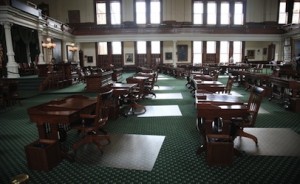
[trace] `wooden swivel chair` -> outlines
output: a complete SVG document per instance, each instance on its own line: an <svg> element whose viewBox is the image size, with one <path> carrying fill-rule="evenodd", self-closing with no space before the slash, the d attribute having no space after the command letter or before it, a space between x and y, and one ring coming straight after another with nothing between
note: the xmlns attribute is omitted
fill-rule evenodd
<svg viewBox="0 0 300 184"><path fill-rule="evenodd" d="M148 96L146 95L151 95L156 97L156 95L153 90L154 90L155 78L155 73L142 73L140 72L135 75L137 76L141 76L150 78L146 81L145 80L144 87L144 92L143 97Z"/></svg>
<svg viewBox="0 0 300 184"><path fill-rule="evenodd" d="M101 93L97 95L97 102L95 112L95 114L79 114L82 119L82 125L79 125L72 128L76 129L83 135L81 139L73 145L73 150L76 152L77 149L81 146L85 144L94 143L102 153L102 144L99 142L102 140L107 140L109 144L110 142L110 138L106 131L103 128L106 124L108 120L109 109L108 107L109 101L112 97L113 93L113 90L109 90L109 91Z"/></svg>
<svg viewBox="0 0 300 184"><path fill-rule="evenodd" d="M139 101L144 97L144 81L142 80L136 79L133 77L128 77L126 80L127 83L132 84L137 84L137 86L130 90L128 94L125 97L124 95L123 101L128 103L130 108L126 115L142 114L146 112L146 108L144 106L137 103Z"/></svg>
<svg viewBox="0 0 300 184"><path fill-rule="evenodd" d="M248 109L247 114L243 117L238 118L234 118L232 119L237 128L236 132L236 136L245 137L252 139L257 145L258 143L258 142L257 138L253 135L246 132L244 132L244 127L254 127L257 117L260 106L264 96L264 89L256 86L255 86L253 87L252 87L250 96L246 105Z"/></svg>

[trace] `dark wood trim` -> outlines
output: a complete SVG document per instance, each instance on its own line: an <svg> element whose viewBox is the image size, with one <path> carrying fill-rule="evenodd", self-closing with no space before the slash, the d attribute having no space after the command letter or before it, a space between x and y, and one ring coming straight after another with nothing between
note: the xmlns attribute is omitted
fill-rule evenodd
<svg viewBox="0 0 300 184"><path fill-rule="evenodd" d="M287 32L281 27L283 26L273 22L272 23L268 22L266 23L248 23L244 25L240 26L232 26L228 25L224 26L203 26L188 24L172 24L164 25L166 24L158 25L132 25L128 26L123 24L116 26L101 26L94 23L89 23L69 24L73 29L73 35L103 35L126 34L159 34L190 33L199 33L222 34L283 34Z"/></svg>

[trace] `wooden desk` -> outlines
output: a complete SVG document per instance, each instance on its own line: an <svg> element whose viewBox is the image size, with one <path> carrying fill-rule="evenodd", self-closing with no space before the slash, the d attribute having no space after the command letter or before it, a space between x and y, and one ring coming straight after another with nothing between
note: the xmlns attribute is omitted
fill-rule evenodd
<svg viewBox="0 0 300 184"><path fill-rule="evenodd" d="M145 81L149 79L149 77L143 76L133 76L134 79L141 80Z"/></svg>
<svg viewBox="0 0 300 184"><path fill-rule="evenodd" d="M195 95L195 99L196 107L201 106L202 103L210 103L216 105L243 105L242 99L236 96L225 94L210 94L200 93L196 93Z"/></svg>
<svg viewBox="0 0 300 184"><path fill-rule="evenodd" d="M212 133L212 123L214 120L214 118L222 117L222 118L227 124L228 125L228 121L230 123L232 118L235 117L242 117L246 115L248 111L248 107L244 105L216 105L212 104L209 102L205 103L202 103L198 105L197 106L197 125L202 137L203 142L199 149L198 148L197 154L201 154L202 152L206 151L207 147L206 137L207 135ZM229 133L229 128L227 131L228 137L230 136ZM231 126L226 126L228 127L226 128L230 127Z"/></svg>
<svg viewBox="0 0 300 184"><path fill-rule="evenodd" d="M283 103L285 108L289 108L294 112L299 112L300 106L299 107L300 95L299 97L300 91L300 81L294 80L295 79L290 79L275 77L270 77L270 81L272 85L272 93L270 98L268 99L271 100L275 97L276 97L282 100Z"/></svg>
<svg viewBox="0 0 300 184"><path fill-rule="evenodd" d="M296 96L297 98L297 94L300 90L300 81L294 80L295 79L290 79L275 77L270 77L270 81L274 86L281 87L286 89L291 90L291 97L295 98Z"/></svg>
<svg viewBox="0 0 300 184"><path fill-rule="evenodd" d="M137 86L137 84L123 83L113 83L111 87L113 89L130 89L136 86Z"/></svg>
<svg viewBox="0 0 300 184"><path fill-rule="evenodd" d="M195 80L196 88L196 90L200 90L214 93L219 92L223 92L226 86L220 82L218 81L207 81Z"/></svg>
<svg viewBox="0 0 300 184"><path fill-rule="evenodd" d="M197 79L194 80L197 85L222 85L224 84L219 81L210 81L196 80Z"/></svg>
<svg viewBox="0 0 300 184"><path fill-rule="evenodd" d="M99 92L99 91L101 88L102 87L109 85L112 83L112 75L113 71L105 71L107 72L102 72L100 73L87 76L85 76L86 84L86 91L89 92Z"/></svg>
<svg viewBox="0 0 300 184"><path fill-rule="evenodd" d="M96 98L90 98L82 96L77 95L73 95L59 100L55 100L32 107L27 110L29 116L31 121L37 124L37 127L40 139L49 139L58 140L59 138L58 130L61 125L68 125L79 120L80 119L79 115L84 112L88 112L92 111L95 107L97 100Z"/></svg>
<svg viewBox="0 0 300 184"><path fill-rule="evenodd" d="M111 87L113 90L114 97L115 95L119 100L122 95L126 95L130 93L130 90L137 86L137 84L129 83L113 83Z"/></svg>

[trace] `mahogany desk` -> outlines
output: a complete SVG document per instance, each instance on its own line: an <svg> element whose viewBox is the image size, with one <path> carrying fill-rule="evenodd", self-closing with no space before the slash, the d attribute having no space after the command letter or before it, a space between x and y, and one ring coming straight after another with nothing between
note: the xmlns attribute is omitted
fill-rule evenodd
<svg viewBox="0 0 300 184"><path fill-rule="evenodd" d="M270 77L270 82L275 86L283 88L290 90L291 90L291 97L295 98L297 95L297 94L300 90L300 81L295 80L293 79L289 79L277 77Z"/></svg>
<svg viewBox="0 0 300 184"><path fill-rule="evenodd" d="M79 95L73 95L64 98L64 99L55 100L35 106L28 109L27 111L31 121L37 124L37 127L40 139L48 139L59 140L59 133L58 133L60 125L68 125L79 120L81 113L91 112L95 107L97 102L97 98L91 98Z"/></svg>
<svg viewBox="0 0 300 184"><path fill-rule="evenodd" d="M196 90L199 90L206 91L214 93L219 92L223 92L226 86L222 83L218 81L205 81L199 80L195 80L194 79L195 83Z"/></svg>
<svg viewBox="0 0 300 184"><path fill-rule="evenodd" d="M201 93L196 93L195 95L195 99L196 107L200 105L201 107L201 103L210 103L216 105L243 105L242 99L240 97L226 94L219 94Z"/></svg>
<svg viewBox="0 0 300 184"><path fill-rule="evenodd" d="M197 126L201 134L202 138L202 144L197 151L197 154L201 154L202 152L206 151L207 147L207 144L206 139L207 135L212 133L212 122L213 122L215 118L222 117L226 125L227 129L227 133L228 137L230 136L229 129L232 117L242 117L246 115L248 111L248 107L244 105L216 105L210 102L206 102L208 103L198 103L197 106Z"/></svg>

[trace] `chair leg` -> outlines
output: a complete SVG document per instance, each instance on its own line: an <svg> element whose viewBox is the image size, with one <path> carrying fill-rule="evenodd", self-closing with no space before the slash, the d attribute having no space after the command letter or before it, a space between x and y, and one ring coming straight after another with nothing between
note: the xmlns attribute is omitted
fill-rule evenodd
<svg viewBox="0 0 300 184"><path fill-rule="evenodd" d="M237 136L245 137L253 140L256 144L257 145L258 144L258 140L257 137L251 134L245 132L241 129L237 131Z"/></svg>
<svg viewBox="0 0 300 184"><path fill-rule="evenodd" d="M131 104L130 103L131 109L133 114L142 114L146 112L146 110L145 106L139 104L135 102Z"/></svg>
<svg viewBox="0 0 300 184"><path fill-rule="evenodd" d="M107 140L109 144L111 142L110 139L109 135L101 135L95 134L97 135L87 135L84 137L79 141L74 144L73 147L74 152L76 152L77 149L81 146L85 144L94 143L98 148L101 152L103 152L102 149L102 144L101 146L100 141L105 139L106 140Z"/></svg>
<svg viewBox="0 0 300 184"><path fill-rule="evenodd" d="M84 137L80 140L78 142L74 143L72 147L75 153L79 147L90 142L91 141L89 137L87 136Z"/></svg>

